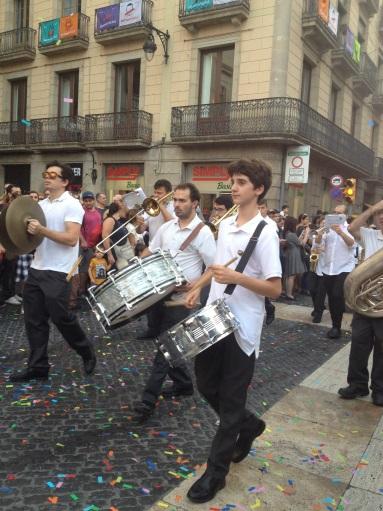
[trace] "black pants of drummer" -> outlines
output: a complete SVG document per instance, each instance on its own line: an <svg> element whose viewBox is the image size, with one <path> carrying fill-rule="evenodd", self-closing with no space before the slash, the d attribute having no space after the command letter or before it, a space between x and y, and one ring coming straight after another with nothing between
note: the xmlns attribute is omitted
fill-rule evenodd
<svg viewBox="0 0 383 511"><path fill-rule="evenodd" d="M307 278L307 283L310 294L312 299L314 311L319 314L321 314L325 308L326 290L323 277L316 274L315 272L309 271Z"/></svg>
<svg viewBox="0 0 383 511"><path fill-rule="evenodd" d="M344 282L349 272L343 272L337 275L329 275L323 274L323 280L328 299L329 311L331 316L332 322L332 326L336 328L341 329L343 314L345 310L344 287Z"/></svg>
<svg viewBox="0 0 383 511"><path fill-rule="evenodd" d="M373 361L371 375L371 388L374 393L383 395L383 318L372 318L354 313L352 324L352 337L347 380L349 385L360 390L367 390L369 382L368 360L373 350Z"/></svg>
<svg viewBox="0 0 383 511"><path fill-rule="evenodd" d="M150 376L145 386L142 396L142 401L150 405L154 405L159 397L164 382L167 376L173 381L173 388L177 390L189 389L193 389L193 383L189 371L185 363L180 363L175 367L170 366L161 351L158 349L153 363ZM190 315L190 311L184 307L165 307L164 302L162 301L153 306L150 312L153 318L158 317L157 327L159 333L164 332L177 323L183 320Z"/></svg>
<svg viewBox="0 0 383 511"><path fill-rule="evenodd" d="M25 326L30 348L28 363L28 368L49 372L48 353L49 329L49 318L53 322L69 345L80 355L85 358L91 358L93 351L92 346L81 327L75 315L68 311L68 300L70 285L66 280L66 274L61 272L42 270L38 270L31 268L23 291L24 305L24 316Z"/></svg>
<svg viewBox="0 0 383 511"><path fill-rule="evenodd" d="M198 390L219 416L220 423L212 443L208 461L208 472L218 477L223 477L228 473L231 460L236 443L239 434L251 434L257 426L259 419L246 409L247 390L253 375L255 358L255 354L248 356L239 346L233 334L230 335L201 353L195 358L195 371Z"/></svg>

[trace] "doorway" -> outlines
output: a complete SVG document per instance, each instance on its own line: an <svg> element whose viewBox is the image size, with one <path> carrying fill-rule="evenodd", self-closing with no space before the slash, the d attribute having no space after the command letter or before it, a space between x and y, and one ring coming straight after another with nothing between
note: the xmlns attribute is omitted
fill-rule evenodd
<svg viewBox="0 0 383 511"><path fill-rule="evenodd" d="M13 184L20 187L23 195L30 191L30 165L22 164L16 164L14 165L4 165L4 184Z"/></svg>

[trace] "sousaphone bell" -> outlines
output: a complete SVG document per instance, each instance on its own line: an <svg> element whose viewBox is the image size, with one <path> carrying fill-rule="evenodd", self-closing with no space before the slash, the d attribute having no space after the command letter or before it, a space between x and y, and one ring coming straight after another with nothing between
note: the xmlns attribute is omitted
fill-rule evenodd
<svg viewBox="0 0 383 511"><path fill-rule="evenodd" d="M8 207L4 208L0 215L0 242L7 251L7 257L10 258L18 255L27 254L34 250L43 240L43 236L28 234L27 229L28 221L32 219L38 220L42 226L46 226L46 219L43 211L39 204L28 196L23 196L17 198L10 203Z"/></svg>

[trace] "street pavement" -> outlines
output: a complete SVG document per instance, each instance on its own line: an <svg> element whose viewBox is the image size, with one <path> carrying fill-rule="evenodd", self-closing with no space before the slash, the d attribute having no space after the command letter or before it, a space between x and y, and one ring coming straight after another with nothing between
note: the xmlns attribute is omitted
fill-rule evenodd
<svg viewBox="0 0 383 511"><path fill-rule="evenodd" d="M105 336L91 312L80 312L80 319L94 343L100 361L92 377L83 377L81 360L64 342L58 332L52 327L50 349L51 373L47 383L9 384L8 377L11 372L23 367L28 353L20 307L8 306L0 311L0 395L1 405L0 428L1 439L0 482L0 511L52 510L107 511L139 511L149 509L189 509L188 504L168 503L164 500L171 490L177 490L182 480L187 482L206 460L209 446L215 430L216 417L197 392L192 397L168 401L161 399L152 418L142 426L134 424L132 408L134 401L139 399L156 349L151 341L135 341L136 333L145 328L145 319L140 319ZM310 307L300 306L301 316L309 322L296 321L297 314L295 306L281 314L286 319L276 319L272 325L264 328L260 355L249 392L249 407L261 416L281 400L289 398L303 381L341 349L351 338L346 331L341 340L331 341L325 337L327 327L310 324ZM327 507L306 507L319 511ZM278 435L278 426L274 427L274 434ZM277 507L278 511L291 508ZM281 311L285 305L277 304Z"/></svg>

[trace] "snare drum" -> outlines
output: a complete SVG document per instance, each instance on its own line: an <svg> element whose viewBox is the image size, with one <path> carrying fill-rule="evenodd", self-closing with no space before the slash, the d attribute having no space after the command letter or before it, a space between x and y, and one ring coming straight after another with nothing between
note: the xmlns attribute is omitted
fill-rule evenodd
<svg viewBox="0 0 383 511"><path fill-rule="evenodd" d="M109 328L116 328L126 323L173 291L176 286L184 285L186 281L180 268L168 252L159 250L144 259L133 258L127 267L117 272L109 272L107 279L102 285L89 288L88 293L88 301L97 318L105 330Z"/></svg>
<svg viewBox="0 0 383 511"><path fill-rule="evenodd" d="M171 365L175 366L179 362L192 358L219 341L237 329L240 325L223 299L219 299L199 310L184 320L175 325L166 332L160 335L158 339L159 348Z"/></svg>

